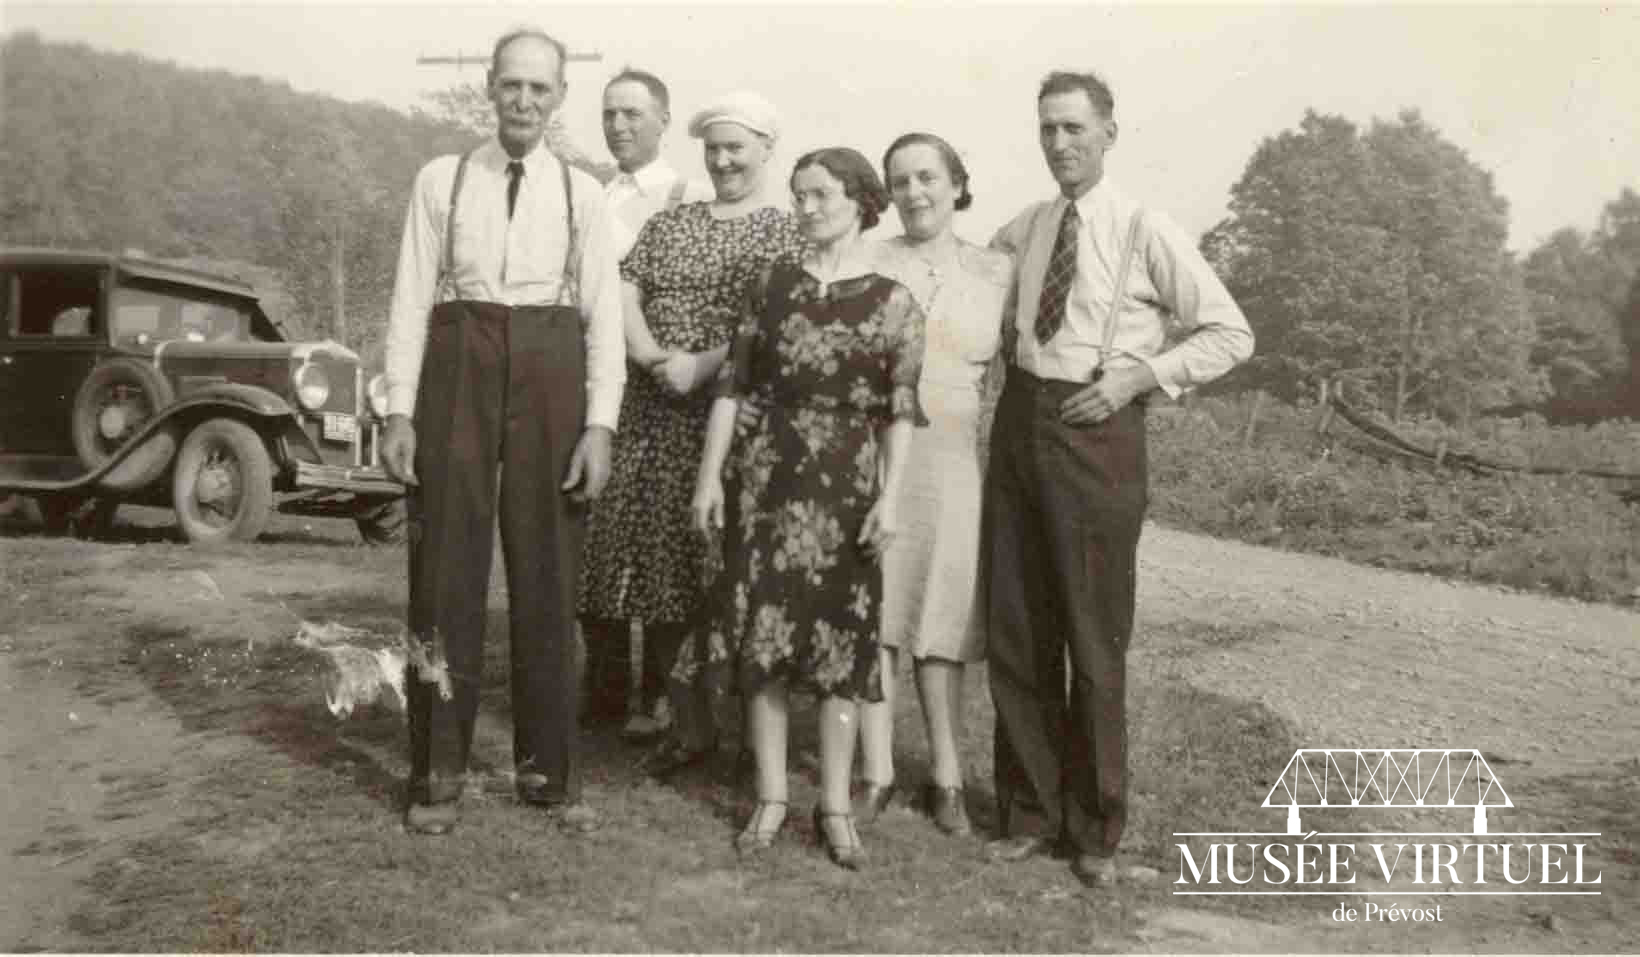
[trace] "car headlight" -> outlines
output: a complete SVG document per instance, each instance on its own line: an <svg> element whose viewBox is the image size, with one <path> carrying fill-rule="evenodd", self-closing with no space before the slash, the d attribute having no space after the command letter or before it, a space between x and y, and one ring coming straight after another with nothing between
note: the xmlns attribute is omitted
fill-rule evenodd
<svg viewBox="0 0 1640 957"><path fill-rule="evenodd" d="M376 417L385 419L388 412L388 390L384 374L376 374L369 381L367 385L367 396L370 409Z"/></svg>
<svg viewBox="0 0 1640 957"><path fill-rule="evenodd" d="M308 410L316 410L323 406L330 394L330 384L327 374L318 366L305 363L296 370L294 377L297 398L300 404Z"/></svg>

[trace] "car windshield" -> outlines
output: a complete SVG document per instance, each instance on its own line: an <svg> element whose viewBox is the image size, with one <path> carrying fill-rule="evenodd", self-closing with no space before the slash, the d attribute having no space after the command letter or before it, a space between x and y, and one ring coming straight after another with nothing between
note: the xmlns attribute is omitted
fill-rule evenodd
<svg viewBox="0 0 1640 957"><path fill-rule="evenodd" d="M248 309L234 303L179 294L164 288L137 286L123 286L115 291L112 310L115 344L130 347L177 339L206 342L256 341Z"/></svg>

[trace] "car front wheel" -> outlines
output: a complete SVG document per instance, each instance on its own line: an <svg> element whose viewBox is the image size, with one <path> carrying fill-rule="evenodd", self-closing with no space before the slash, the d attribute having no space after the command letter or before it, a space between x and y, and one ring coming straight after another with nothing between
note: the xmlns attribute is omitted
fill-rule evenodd
<svg viewBox="0 0 1640 957"><path fill-rule="evenodd" d="M173 482L173 501L179 524L187 538L193 543L206 545L234 541L253 541L265 528L273 508L273 464L267 449L257 431L234 419L219 418L205 421L188 434L177 457Z"/></svg>

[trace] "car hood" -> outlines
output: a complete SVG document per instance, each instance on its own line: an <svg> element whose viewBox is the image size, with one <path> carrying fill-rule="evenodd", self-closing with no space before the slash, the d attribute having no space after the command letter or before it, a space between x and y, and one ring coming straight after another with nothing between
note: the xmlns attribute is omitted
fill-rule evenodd
<svg viewBox="0 0 1640 957"><path fill-rule="evenodd" d="M185 340L168 340L155 345L154 358L156 364L162 364L167 359L205 357L274 359L288 357L305 361L317 353L327 353L333 357L358 362L357 354L342 344L329 340L318 342L220 342Z"/></svg>

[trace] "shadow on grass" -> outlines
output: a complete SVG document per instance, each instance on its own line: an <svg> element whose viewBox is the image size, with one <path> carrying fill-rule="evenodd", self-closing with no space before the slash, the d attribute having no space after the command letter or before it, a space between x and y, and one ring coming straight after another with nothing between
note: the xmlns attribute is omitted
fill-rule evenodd
<svg viewBox="0 0 1640 957"><path fill-rule="evenodd" d="M483 783L470 791L456 836L431 841L404 834L398 823L404 740L403 715L375 706L339 724L323 706L322 663L295 645L204 636L172 621L126 627L127 660L191 732L235 736L263 745L193 782L189 799L198 812L188 824L134 845L124 859L102 865L92 881L99 896L76 917L76 929L122 950L437 951L735 951L1106 952L1146 946L1137 936L1145 909L1172 906L1166 883L1124 886L1114 893L1083 894L1060 862L1040 859L1009 866L986 860L982 843L995 809L989 786L992 720L983 667L970 670L963 746L978 836L964 840L945 838L909 802L896 807L863 836L872 858L868 872L854 876L827 863L806 820L817 782L800 756L815 743L812 704L794 700L791 815L783 837L765 858L738 862L730 845L749 800L732 775L736 740L728 738L715 766L656 785L632 768L641 749L622 744L613 725L582 735L586 789L610 822L602 833L578 841L561 835L545 816L512 800L503 772L511 757L506 614L491 608L474 770ZM1166 676L1138 672L1130 685L1131 816L1124 846L1128 859L1170 872L1176 830L1270 830L1261 797L1296 745L1293 730L1258 705L1206 693ZM299 616L369 627L395 622L397 611L368 590L284 596ZM897 706L901 786L914 795L926 758L915 694L901 694ZM1263 916L1289 912L1280 905L1233 902L1206 906Z"/></svg>
<svg viewBox="0 0 1640 957"><path fill-rule="evenodd" d="M342 726L324 705L324 662L291 643L255 645L232 639L206 640L186 627L148 623L126 628L126 639L130 646L125 659L188 731L201 734L242 736L268 746L288 761L338 774L353 782L360 792L387 809L398 810L402 788L398 774L382 763L381 752L402 746L402 719L384 709L366 709ZM251 775L269 760L247 755L246 773Z"/></svg>

